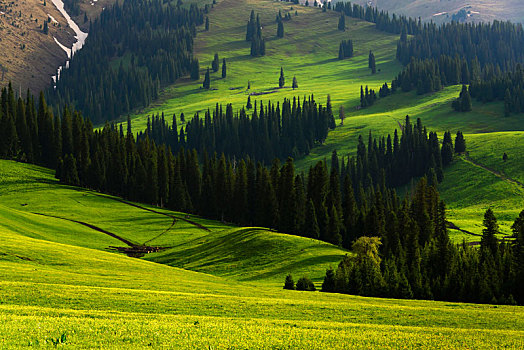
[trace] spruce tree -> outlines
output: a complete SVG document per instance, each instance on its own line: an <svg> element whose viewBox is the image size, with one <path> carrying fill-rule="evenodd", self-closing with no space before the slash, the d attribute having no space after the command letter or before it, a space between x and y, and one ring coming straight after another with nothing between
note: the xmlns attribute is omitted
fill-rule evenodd
<svg viewBox="0 0 524 350"><path fill-rule="evenodd" d="M293 90L297 89L298 87L298 83L295 75L293 78L292 86Z"/></svg>
<svg viewBox="0 0 524 350"><path fill-rule="evenodd" d="M205 25L205 31L209 31L209 27L210 25L209 21L209 17L206 16Z"/></svg>
<svg viewBox="0 0 524 350"><path fill-rule="evenodd" d="M285 84L285 80L283 68L281 67L280 75L279 80L279 88L283 88Z"/></svg>
<svg viewBox="0 0 524 350"><path fill-rule="evenodd" d="M207 69L203 83L203 88L206 89L210 89L210 70L208 67Z"/></svg>
<svg viewBox="0 0 524 350"><path fill-rule="evenodd" d="M369 54L368 62L368 66L371 70L373 75L374 74L376 73L376 64L375 57L372 51L370 51Z"/></svg>
<svg viewBox="0 0 524 350"><path fill-rule="evenodd" d="M338 30L343 31L345 31L346 24L345 19L345 14L342 12L339 19L338 26Z"/></svg>
<svg viewBox="0 0 524 350"><path fill-rule="evenodd" d="M214 58L212 62L212 68L213 72L217 72L219 68L219 58L218 53L215 53Z"/></svg>
<svg viewBox="0 0 524 350"><path fill-rule="evenodd" d="M455 142L455 153L462 153L466 152L466 142L462 132L460 131L458 131L456 135Z"/></svg>
<svg viewBox="0 0 524 350"><path fill-rule="evenodd" d="M326 272L323 283L322 284L322 292L335 292L335 271L330 267Z"/></svg>
<svg viewBox="0 0 524 350"><path fill-rule="evenodd" d="M290 290L294 290L295 288L295 284L293 278L291 274L288 274L286 277L284 287L284 289Z"/></svg>
<svg viewBox="0 0 524 350"><path fill-rule="evenodd" d="M305 236L312 238L318 239L320 232L314 205L312 200L310 199L307 204L305 222L303 230Z"/></svg>
<svg viewBox="0 0 524 350"><path fill-rule="evenodd" d="M227 75L227 71L226 60L224 57L222 65L222 78L225 79Z"/></svg>
<svg viewBox="0 0 524 350"><path fill-rule="evenodd" d="M489 252L494 259L498 255L498 241L495 235L499 233L499 227L495 215L490 207L485 213L483 223L484 229L482 230L481 247L481 251L484 255Z"/></svg>
<svg viewBox="0 0 524 350"><path fill-rule="evenodd" d="M284 36L284 26L282 20L279 20L277 24L277 37L279 38L283 38Z"/></svg>

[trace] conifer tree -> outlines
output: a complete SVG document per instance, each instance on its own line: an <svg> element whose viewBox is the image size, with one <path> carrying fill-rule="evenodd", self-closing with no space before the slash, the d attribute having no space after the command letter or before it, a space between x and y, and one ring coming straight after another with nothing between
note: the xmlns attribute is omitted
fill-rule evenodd
<svg viewBox="0 0 524 350"><path fill-rule="evenodd" d="M345 14L342 12L339 19L338 26L338 30L343 31L345 31L346 24L345 19Z"/></svg>
<svg viewBox="0 0 524 350"><path fill-rule="evenodd" d="M322 292L335 292L335 271L330 267L327 271L326 269L326 274L324 280L322 284Z"/></svg>
<svg viewBox="0 0 524 350"><path fill-rule="evenodd" d="M208 67L207 69L203 83L203 88L206 89L210 89L210 70Z"/></svg>
<svg viewBox="0 0 524 350"><path fill-rule="evenodd" d="M306 215L304 228L302 229L304 233L307 237L318 239L320 232L314 205L312 200L310 199L307 204L306 211Z"/></svg>
<svg viewBox="0 0 524 350"><path fill-rule="evenodd" d="M466 152L466 142L462 132L460 131L458 131L456 135L455 142L455 153L462 153Z"/></svg>
<svg viewBox="0 0 524 350"><path fill-rule="evenodd" d="M219 68L219 58L218 53L215 53L214 58L212 62L212 68L213 72L217 72Z"/></svg>
<svg viewBox="0 0 524 350"><path fill-rule="evenodd" d="M227 71L226 60L224 57L222 64L222 78L225 79L227 74Z"/></svg>
<svg viewBox="0 0 524 350"><path fill-rule="evenodd" d="M281 19L279 19L277 23L277 37L279 38L283 38L284 36L284 27L283 23Z"/></svg>
<svg viewBox="0 0 524 350"><path fill-rule="evenodd" d="M297 89L298 87L298 83L295 75L293 78L292 86L293 90Z"/></svg>
<svg viewBox="0 0 524 350"><path fill-rule="evenodd" d="M481 247L481 251L485 254L489 252L494 259L498 255L498 241L495 235L499 233L499 227L495 215L490 207L485 213L483 223L484 229L482 230Z"/></svg>
<svg viewBox="0 0 524 350"><path fill-rule="evenodd" d="M209 27L210 25L209 21L209 17L206 16L205 25L205 31L209 31Z"/></svg>
<svg viewBox="0 0 524 350"><path fill-rule="evenodd" d="M375 57L372 51L371 50L369 54L368 65L372 72L372 74L375 74L376 72L376 66Z"/></svg>
<svg viewBox="0 0 524 350"><path fill-rule="evenodd" d="M280 75L279 80L279 88L283 88L285 84L285 80L283 68L281 67Z"/></svg>
<svg viewBox="0 0 524 350"><path fill-rule="evenodd" d="M294 290L295 288L295 284L293 278L291 274L288 274L286 277L284 287L284 289L290 290Z"/></svg>

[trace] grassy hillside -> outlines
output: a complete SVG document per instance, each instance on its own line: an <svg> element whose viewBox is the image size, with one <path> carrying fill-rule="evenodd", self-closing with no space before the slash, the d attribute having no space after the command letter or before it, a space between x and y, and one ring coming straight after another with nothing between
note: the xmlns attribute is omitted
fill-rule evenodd
<svg viewBox="0 0 524 350"><path fill-rule="evenodd" d="M415 18L421 17L424 21L432 21L437 23L448 22L452 21L452 15L463 9L470 12L467 21L472 22L500 20L508 20L514 22L520 22L524 21L524 7L521 1L517 0L456 0L440 1L442 0L356 0L352 2L364 5L370 4L391 13L397 13L406 15Z"/></svg>
<svg viewBox="0 0 524 350"><path fill-rule="evenodd" d="M247 0L240 1L222 0L210 11L210 32L199 32L196 41L196 55L204 68L211 64L214 53L228 61L228 75L226 79L220 79L220 71L212 74L212 90L201 89L201 81L195 82L184 80L165 90L160 100L150 108L133 116L133 127L137 130L144 129L147 115L164 112L170 121L171 114L184 112L188 120L195 112L213 108L216 103L233 103L235 109L245 105L249 93L271 93L252 97L252 101L279 101L286 97L313 93L320 102L325 103L326 94L331 94L335 112L341 104L347 113L345 122L332 131L324 144L313 149L308 157L297 160L298 170L305 170L319 160L328 159L335 148L341 156L355 152L358 135L385 135L394 131L408 114L413 118L421 118L428 129L441 134L445 131L464 131L468 140L477 134L505 132L499 139L516 130L524 130L522 115L503 116L501 103L483 104L475 102L471 113L456 113L451 108L451 101L459 95L460 87L454 85L434 94L418 95L414 92L397 94L380 100L372 107L358 110L360 85L367 85L376 89L385 81L389 81L402 69L395 58L397 36L377 31L372 24L350 18L347 32L337 31L338 14L330 12L324 13L319 9L266 0L259 1ZM485 154L475 165L468 160L459 160L446 171L446 179L440 190L448 205L450 219L462 229L479 234L484 211L491 205L502 221L502 232L507 233L516 213L524 206L521 199L521 188L484 168L495 159L501 159L503 152L497 155L486 151L487 143L478 142L479 154ZM244 42L245 24L252 9L261 14L267 45L267 56L260 58L249 57L249 43ZM355 42L355 57L341 61L336 59L340 40L350 38ZM279 11L292 13L292 20L284 23L286 36L282 39L276 39L276 26L274 18ZM275 90L281 65L284 69L289 87L293 76L297 76L299 89L293 91L289 89ZM372 76L367 66L367 53L372 49L377 58L379 73ZM456 238L478 241L478 237L457 233ZM471 150L470 157L475 161L477 150ZM515 167L511 176L524 173ZM251 80L251 90L247 91L247 80ZM519 153L516 145L511 152ZM514 144L508 141L508 147Z"/></svg>
<svg viewBox="0 0 524 350"><path fill-rule="evenodd" d="M354 19L349 20L345 33L337 29L339 15L334 12L322 13L321 9L268 0L219 0L209 14L210 30L206 33L201 26L196 39L195 55L199 58L202 75L199 81L182 80L162 93L160 100L149 108L132 116L134 130L144 130L148 115L165 112L169 121L174 112L178 117L182 111L189 119L197 112L213 108L216 103L232 103L235 110L245 106L249 93L264 94L250 97L252 101L281 101L285 98L315 94L317 100L325 105L327 94L331 94L334 105L343 103L347 105L346 111L354 110L359 103L360 85L364 83L373 88L377 88L394 77L401 68L395 57L397 35L386 34L375 29L374 24ZM250 56L250 43L245 41L246 25L252 9L260 16L263 28L263 35L266 39L266 56L255 58ZM211 74L211 90L201 89L205 68L210 67L215 53L219 53L220 61L226 58L228 70L226 79L221 79L221 71ZM351 38L354 42L355 58L338 61L338 51L340 42ZM284 21L285 35L281 40L276 37L277 26L274 20L280 9L283 16L289 12L292 16L291 21ZM368 54L370 50L374 52L380 72L374 76L368 68ZM285 70L286 89L276 89L281 67ZM293 92L291 85L294 76L297 77L299 88ZM248 81L252 82L251 89L247 90Z"/></svg>
<svg viewBox="0 0 524 350"><path fill-rule="evenodd" d="M0 67L0 87L6 86L10 80L16 91L21 90L25 93L28 88L35 94L49 86L52 76L56 74L57 68L65 62L67 57L63 49L56 43L54 38L67 47L71 47L75 40L73 31L68 25L65 19L50 0L44 4L44 0L20 0L14 1L0 0L0 46L2 50L2 57L0 57L0 65L7 69L4 76ZM82 15L74 19L81 28L86 31L89 27L89 22L84 23L84 12L92 19L96 17L104 7L114 2L114 0L79 0ZM49 23L49 32L46 36L42 31L42 24L49 18L55 19Z"/></svg>
<svg viewBox="0 0 524 350"><path fill-rule="evenodd" d="M110 348L176 347L182 349L205 348L220 349L243 348L292 348L315 349L328 347L333 349L390 347L499 348L521 348L524 344L524 307L457 304L426 301L400 301L308 292L284 291L271 276L279 276L281 270L291 271L297 276L307 272L316 277L332 257L344 253L330 245L256 229L237 229L197 218L191 218L211 229L205 235L190 227L175 229L164 243L173 246L170 250L148 256L148 260L164 262L206 272L198 273L105 251L108 244L120 244L81 225L32 214L33 210L65 213L67 217L92 222L138 242L151 236L146 233L169 223L165 216L130 206L111 198L57 184L47 169L0 160L0 347L7 348L31 346L85 348L99 347ZM311 264L311 271L304 270L305 263ZM122 223L125 217L129 220L126 228ZM180 214L159 210L176 216Z"/></svg>

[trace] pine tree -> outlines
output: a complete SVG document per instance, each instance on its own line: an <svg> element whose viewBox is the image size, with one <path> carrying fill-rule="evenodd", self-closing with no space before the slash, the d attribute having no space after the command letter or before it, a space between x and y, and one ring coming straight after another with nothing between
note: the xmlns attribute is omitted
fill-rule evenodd
<svg viewBox="0 0 524 350"><path fill-rule="evenodd" d="M199 61L196 59L195 58L192 62L191 67L191 73L190 75L192 80L199 80L200 78L200 70Z"/></svg>
<svg viewBox="0 0 524 350"><path fill-rule="evenodd" d="M281 67L280 75L279 80L279 88L283 88L285 84L285 80L283 68Z"/></svg>
<svg viewBox="0 0 524 350"><path fill-rule="evenodd" d="M499 233L499 227L495 215L490 207L485 213L483 223L484 229L482 230L481 247L481 251L483 254L490 253L493 258L497 257L498 253L498 241L495 235Z"/></svg>
<svg viewBox="0 0 524 350"><path fill-rule="evenodd" d="M335 292L335 271L330 267L327 271L326 269L326 274L324 280L322 284L322 292Z"/></svg>
<svg viewBox="0 0 524 350"><path fill-rule="evenodd" d="M346 24L345 21L345 15L342 11L340 18L339 19L338 26L338 30L343 31L345 31Z"/></svg>
<svg viewBox="0 0 524 350"><path fill-rule="evenodd" d="M252 107L251 98L249 94L248 97L246 105L246 109L250 110L253 106Z"/></svg>
<svg viewBox="0 0 524 350"><path fill-rule="evenodd" d="M295 284L293 278L291 274L288 274L286 277L284 287L284 289L290 290L294 290L295 288Z"/></svg>
<svg viewBox="0 0 524 350"><path fill-rule="evenodd" d="M210 25L209 21L209 17L206 16L205 25L205 31L209 31L209 27Z"/></svg>
<svg viewBox="0 0 524 350"><path fill-rule="evenodd" d="M217 72L219 68L219 58L218 53L215 53L214 58L212 62L212 68L213 72Z"/></svg>
<svg viewBox="0 0 524 350"><path fill-rule="evenodd" d="M464 138L463 133L460 131L458 131L456 135L455 142L455 153L462 153L466 152L466 142Z"/></svg>
<svg viewBox="0 0 524 350"><path fill-rule="evenodd" d="M277 23L277 37L279 38L283 38L284 36L284 26L282 20L279 20Z"/></svg>
<svg viewBox="0 0 524 350"><path fill-rule="evenodd" d="M298 83L295 75L293 78L292 86L293 90L297 89L298 87Z"/></svg>
<svg viewBox="0 0 524 350"><path fill-rule="evenodd" d="M203 83L203 88L206 89L210 89L210 71L208 67L207 69Z"/></svg>
<svg viewBox="0 0 524 350"><path fill-rule="evenodd" d="M318 239L320 234L320 232L314 205L312 200L310 199L308 203L307 202L306 213L305 224L303 230L304 234L308 237Z"/></svg>
<svg viewBox="0 0 524 350"><path fill-rule="evenodd" d="M372 72L372 74L375 74L376 72L376 66L375 57L372 51L370 51L369 54L368 65Z"/></svg>
<svg viewBox="0 0 524 350"><path fill-rule="evenodd" d="M512 230L515 238L512 248L513 254L513 261L515 274L514 281L513 292L515 297L520 304L524 303L524 210L522 210L512 226Z"/></svg>
<svg viewBox="0 0 524 350"><path fill-rule="evenodd" d="M224 57L222 65L222 78L225 79L227 74L227 71L226 60Z"/></svg>

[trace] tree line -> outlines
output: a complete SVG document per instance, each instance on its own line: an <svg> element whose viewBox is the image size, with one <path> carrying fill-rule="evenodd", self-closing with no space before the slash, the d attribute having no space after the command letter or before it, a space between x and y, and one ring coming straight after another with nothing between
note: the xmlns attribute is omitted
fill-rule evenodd
<svg viewBox="0 0 524 350"><path fill-rule="evenodd" d="M173 115L171 126L164 116L158 115L148 121L147 129L138 135L138 139L148 138L158 144L166 144L175 152L182 148L195 149L200 155L205 151L210 154L214 152L223 153L228 157L243 158L247 156L269 165L274 158L284 159L289 156L296 158L308 154L315 145L322 144L328 135L328 129L335 129L335 121L329 100L325 107L315 101L314 96L302 98L284 99L283 103L274 104L270 101L264 106L263 101L255 101L253 112L249 116L244 107L235 113L231 104L224 106L217 104L214 109L205 111L203 118L197 113L184 127L178 128L176 115Z"/></svg>
<svg viewBox="0 0 524 350"><path fill-rule="evenodd" d="M385 215L386 227L382 235L365 236L358 239L352 244L354 256L346 255L335 270L331 269L327 271L322 287L322 291L395 298L444 300L449 301L502 304L524 304L524 210L520 213L512 226L512 239L499 241L496 236L500 232L493 210L489 209L484 214L482 235L479 249L465 243L457 245L451 244L446 226L445 205L435 194L436 190L421 180L411 200L406 200L398 207L389 207Z"/></svg>
<svg viewBox="0 0 524 350"><path fill-rule="evenodd" d="M98 19L91 23L88 38L82 50L76 53L69 64L69 68L62 71L56 85L46 90L46 98L56 114L67 105L73 107L87 116L95 123L101 123L107 120L113 120L137 107L146 107L156 98L162 86L173 83L180 77L186 74L198 64L192 55L193 47L193 38L196 34L196 26L204 23L204 11L193 4L188 8L181 6L181 2L156 0L129 0L122 3L118 2L103 11Z"/></svg>

